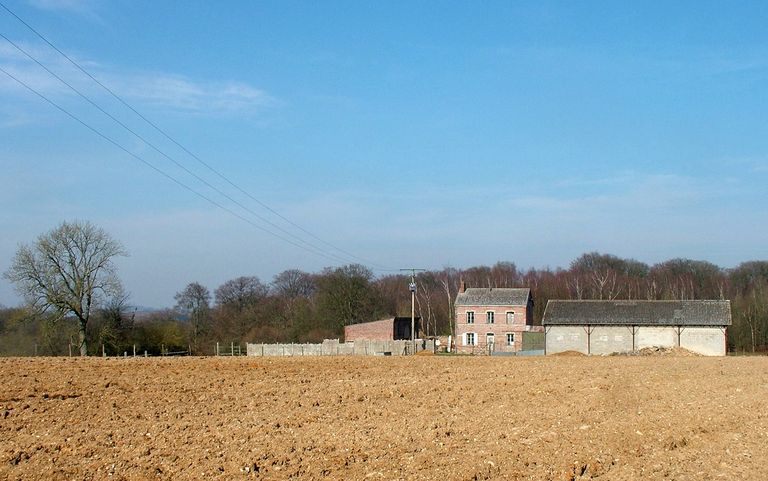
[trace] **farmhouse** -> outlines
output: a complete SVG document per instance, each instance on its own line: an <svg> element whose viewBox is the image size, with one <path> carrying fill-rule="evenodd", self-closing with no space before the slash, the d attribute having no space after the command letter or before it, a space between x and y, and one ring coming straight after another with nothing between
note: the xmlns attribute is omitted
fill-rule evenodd
<svg viewBox="0 0 768 481"><path fill-rule="evenodd" d="M345 326L344 333L344 340L347 342L359 340L394 341L395 340L411 340L411 317L394 317L376 321L353 324ZM415 317L415 327L416 339L419 335L420 317Z"/></svg>
<svg viewBox="0 0 768 481"><path fill-rule="evenodd" d="M726 338L727 328L731 323L730 301L724 300L689 300L685 301L601 300L550 300L546 307L542 323L545 330L545 353L552 354L567 351L577 351L586 354L605 354L638 350L647 347L681 347L703 355L722 356L726 354Z"/></svg>
<svg viewBox="0 0 768 481"><path fill-rule="evenodd" d="M486 353L519 352L522 348L524 334L543 331L542 326L533 326L533 301L529 288L469 288L462 282L455 304L456 314L456 348L458 352Z"/></svg>

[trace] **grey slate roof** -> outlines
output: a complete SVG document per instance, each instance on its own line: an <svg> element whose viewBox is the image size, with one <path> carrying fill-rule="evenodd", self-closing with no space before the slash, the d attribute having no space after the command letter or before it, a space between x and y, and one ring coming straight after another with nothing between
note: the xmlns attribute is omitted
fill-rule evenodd
<svg viewBox="0 0 768 481"><path fill-rule="evenodd" d="M467 288L465 292L457 294L455 305L460 306L503 306L507 305L526 306L531 292L529 288Z"/></svg>
<svg viewBox="0 0 768 481"><path fill-rule="evenodd" d="M685 326L724 326L731 325L731 316L730 301L726 300L649 301L637 300L632 301L622 300L605 301L593 300L572 301L564 300L549 300L542 321L542 325L658 325Z"/></svg>

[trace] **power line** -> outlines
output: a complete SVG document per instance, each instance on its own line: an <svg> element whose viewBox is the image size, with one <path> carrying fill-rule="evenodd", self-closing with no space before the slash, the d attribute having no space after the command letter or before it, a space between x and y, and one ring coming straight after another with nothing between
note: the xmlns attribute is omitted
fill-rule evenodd
<svg viewBox="0 0 768 481"><path fill-rule="evenodd" d="M190 175L202 183L260 220L268 224L287 235L308 246L321 252L324 252L338 261L347 262L346 260L295 235L260 215L216 187L161 150L152 143L108 112L91 99L58 75L17 44L0 32L1 37L18 50L94 107L162 156L169 160Z"/></svg>
<svg viewBox="0 0 768 481"><path fill-rule="evenodd" d="M212 166L188 149L160 127L138 111L120 96L96 78L78 63L57 47L44 36L1 2L0 6L20 22L84 74L101 87L120 103L130 110L159 133L231 186L279 218L308 235L317 241L349 257L380 268L380 270L394 270L384 268L380 265L355 255L324 240L281 214L242 188Z"/></svg>
<svg viewBox="0 0 768 481"><path fill-rule="evenodd" d="M110 137L100 131L59 105L55 102L7 71L0 65L0 71L63 113L100 137L169 180L222 210L234 216L250 225L294 246L314 254L324 257L333 261L338 262L338 260L324 253L295 242L271 231L256 223L189 186L168 173L157 167L150 162L138 155L132 152Z"/></svg>

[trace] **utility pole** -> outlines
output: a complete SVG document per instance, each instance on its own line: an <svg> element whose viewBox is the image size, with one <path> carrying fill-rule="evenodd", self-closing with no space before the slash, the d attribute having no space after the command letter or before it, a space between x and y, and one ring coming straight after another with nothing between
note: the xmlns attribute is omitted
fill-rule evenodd
<svg viewBox="0 0 768 481"><path fill-rule="evenodd" d="M411 293L411 337L412 355L416 354L415 329L415 306L416 284L415 280L416 272L422 272L426 269L412 268L406 268L404 269L400 269L400 271L411 271L411 279L409 285L409 289Z"/></svg>

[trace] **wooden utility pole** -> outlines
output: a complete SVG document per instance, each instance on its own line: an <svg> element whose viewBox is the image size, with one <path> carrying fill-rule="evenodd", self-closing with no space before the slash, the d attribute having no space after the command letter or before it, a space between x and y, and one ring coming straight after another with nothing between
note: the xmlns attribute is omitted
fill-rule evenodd
<svg viewBox="0 0 768 481"><path fill-rule="evenodd" d="M409 289L411 293L411 337L412 355L415 355L416 351L415 324L415 304L416 286L415 277L417 271L425 271L425 269L413 268L407 268L403 269L400 269L400 271L411 271L411 279L409 285Z"/></svg>

